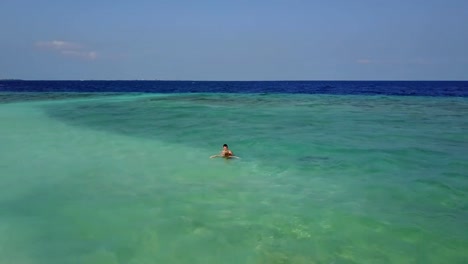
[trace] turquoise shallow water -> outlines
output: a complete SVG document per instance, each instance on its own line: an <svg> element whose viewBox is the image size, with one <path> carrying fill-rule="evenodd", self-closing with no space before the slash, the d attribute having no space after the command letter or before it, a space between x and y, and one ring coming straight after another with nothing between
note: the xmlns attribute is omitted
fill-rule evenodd
<svg viewBox="0 0 468 264"><path fill-rule="evenodd" d="M133 94L86 97L64 94L51 100L24 93L26 103L16 95L12 103L0 105L0 187L0 263L465 263L468 259L468 135L468 102L466 98L438 98L382 96L200 94L141 95ZM241 160L208 159L210 155L217 153L225 142Z"/></svg>

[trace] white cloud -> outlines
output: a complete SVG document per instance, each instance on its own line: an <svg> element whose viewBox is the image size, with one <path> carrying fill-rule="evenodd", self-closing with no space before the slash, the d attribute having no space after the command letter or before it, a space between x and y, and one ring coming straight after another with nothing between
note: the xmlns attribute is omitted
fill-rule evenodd
<svg viewBox="0 0 468 264"><path fill-rule="evenodd" d="M79 49L82 47L80 45L76 43L58 40L55 40L51 41L42 41L36 42L36 46L42 48L60 50L74 50Z"/></svg>
<svg viewBox="0 0 468 264"><path fill-rule="evenodd" d="M98 56L98 53L95 51L91 51L83 48L83 46L77 43L59 40L53 40L51 41L39 41L35 43L35 46L44 49L49 50L54 52L58 52L58 54L68 57L72 57L91 60L95 60Z"/></svg>
<svg viewBox="0 0 468 264"><path fill-rule="evenodd" d="M60 52L62 55L67 56L82 58L87 59L93 60L97 58L97 52L93 51L84 51L68 50L64 50Z"/></svg>

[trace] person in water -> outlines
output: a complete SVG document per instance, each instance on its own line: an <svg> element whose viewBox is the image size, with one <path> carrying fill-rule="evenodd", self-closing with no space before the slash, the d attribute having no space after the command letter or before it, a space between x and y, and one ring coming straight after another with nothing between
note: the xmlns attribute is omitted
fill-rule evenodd
<svg viewBox="0 0 468 264"><path fill-rule="evenodd" d="M223 148L219 155L214 155L210 156L210 158L221 157L228 159L231 158L240 158L234 155L234 154L229 148L227 144L225 144L224 143Z"/></svg>

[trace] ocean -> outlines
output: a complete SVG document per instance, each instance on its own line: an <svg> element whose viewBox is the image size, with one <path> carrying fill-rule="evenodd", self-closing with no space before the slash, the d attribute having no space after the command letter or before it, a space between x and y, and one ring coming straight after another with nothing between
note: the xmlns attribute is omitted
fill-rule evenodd
<svg viewBox="0 0 468 264"><path fill-rule="evenodd" d="M468 263L468 82L304 81L260 82L142 81L0 81L0 264L13 263L204 263ZM208 158L220 152L224 143L241 159Z"/></svg>

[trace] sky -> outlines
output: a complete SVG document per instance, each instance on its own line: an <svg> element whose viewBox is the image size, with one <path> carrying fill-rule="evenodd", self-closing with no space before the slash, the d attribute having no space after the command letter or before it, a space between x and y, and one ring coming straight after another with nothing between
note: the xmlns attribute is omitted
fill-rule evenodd
<svg viewBox="0 0 468 264"><path fill-rule="evenodd" d="M274 0L161 1L85 0L0 0L0 79L10 78L32 80L468 80L468 0L331 0L324 1Z"/></svg>

